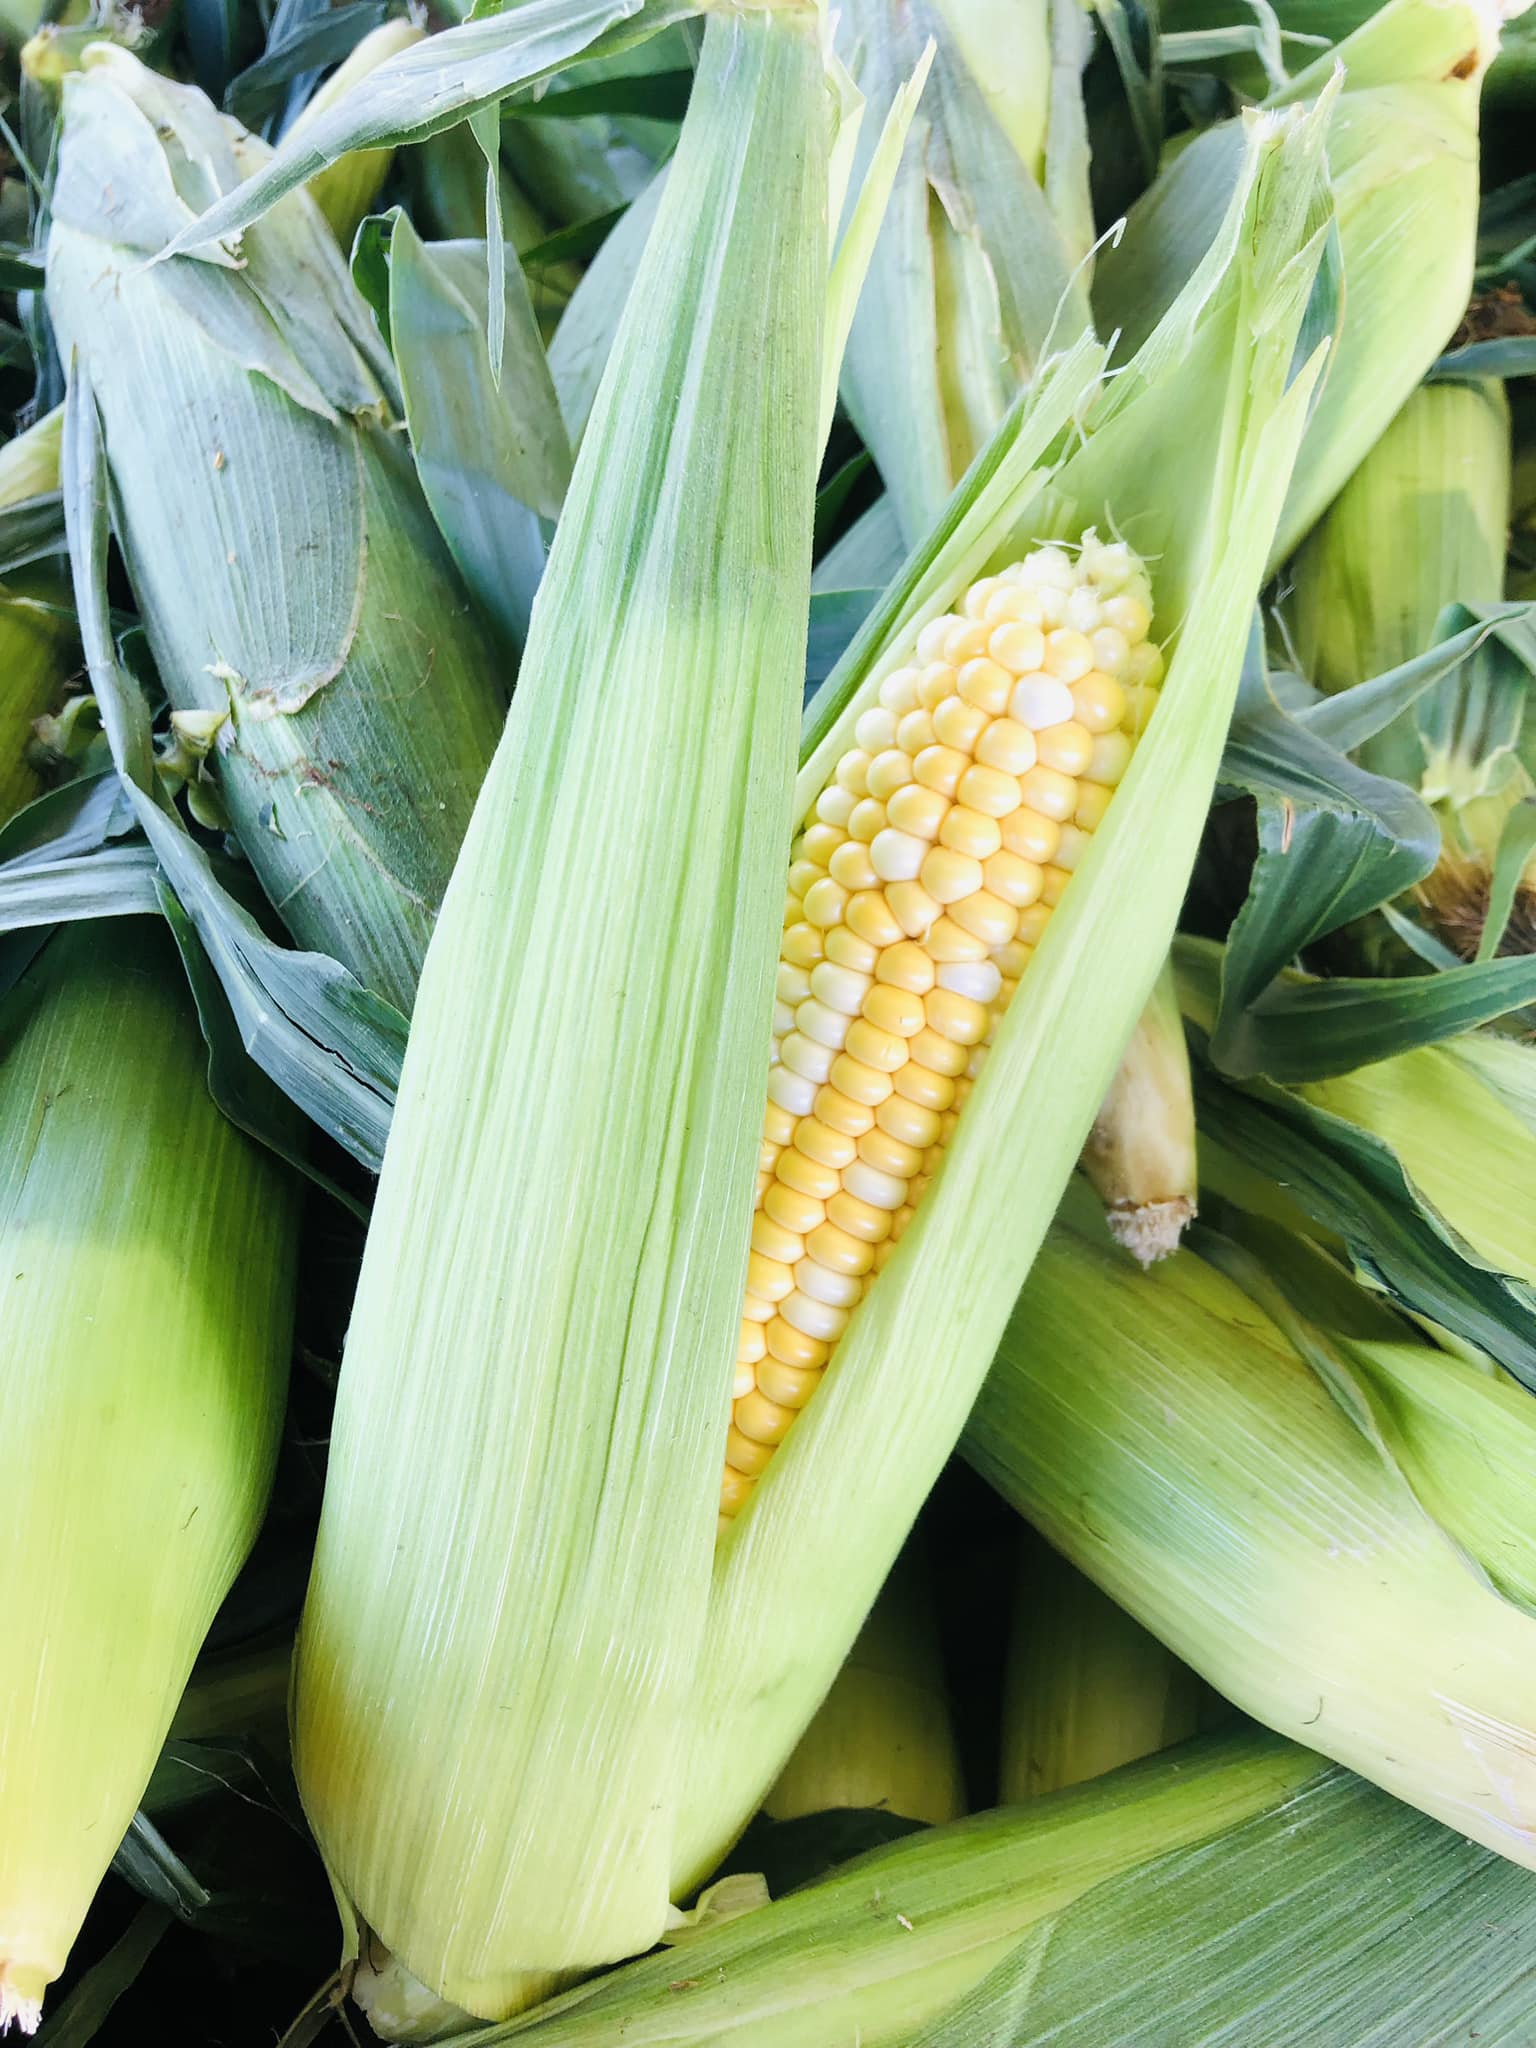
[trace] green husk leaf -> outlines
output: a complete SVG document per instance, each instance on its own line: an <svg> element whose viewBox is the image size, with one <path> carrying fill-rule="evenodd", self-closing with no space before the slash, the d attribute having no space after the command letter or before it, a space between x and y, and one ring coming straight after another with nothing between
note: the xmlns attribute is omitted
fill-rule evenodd
<svg viewBox="0 0 1536 2048"><path fill-rule="evenodd" d="M966 1455L1057 1547L1228 1698L1257 1718L1347 1765L1503 1856L1536 1864L1535 1620L1503 1599L1428 1515L1400 1472L1262 1310L1214 1268L1185 1251L1138 1276L1102 1251L1092 1201L1068 1202L1036 1266L964 1438ZM1296 1196L1309 1199L1299 1172L1283 1173ZM1273 1159L1254 1141L1245 1154L1267 1168ZM1245 1129L1223 1119L1217 1128L1241 1141Z"/></svg>
<svg viewBox="0 0 1536 2048"><path fill-rule="evenodd" d="M758 1141L809 586L832 108L813 9L713 15L683 137L590 423L537 603L510 721L450 889L423 981L346 1355L296 1693L296 1760L307 1809L333 1873L382 1940L429 1986L481 2015L515 2009L526 1971L592 1964L652 1942L667 1913L684 1718L706 1615L723 1440ZM612 950L607 970L572 976L573 914L595 919ZM380 1463L412 1446L439 1474L431 1493L380 1483ZM459 1809L437 1766L476 1757L476 1809ZM404 1551L378 1531L414 1499L423 1517ZM400 1823L419 1826L423 1855L398 1857ZM493 1786L498 1817L484 1825L481 1794ZM514 1449L487 1465L487 1436Z"/></svg>
<svg viewBox="0 0 1536 2048"><path fill-rule="evenodd" d="M1149 1866L1153 1859L1283 1803L1318 1767L1302 1750L1249 1731L1184 1750L1181 1768L1148 1763L1019 1809L981 1814L866 1854L817 1883L699 1938L680 1954L662 1952L568 1993L536 2013L470 2037L477 2048L526 2039L533 2048L609 2048L617 2040L643 2048L826 2048L829 2042L859 2041L866 2048L899 2048L951 2005L1032 1927L1043 1926L1102 1881Z"/></svg>
<svg viewBox="0 0 1536 2048"><path fill-rule="evenodd" d="M421 141L457 124L465 115L551 76L580 56L614 55L697 11L679 0L524 0L517 8L471 20L432 36L378 67L338 104L285 142L268 165L167 242L163 258L237 238L283 195L350 150Z"/></svg>
<svg viewBox="0 0 1536 2048"><path fill-rule="evenodd" d="M1352 2048L1383 2048L1471 2039L1517 2048L1533 1989L1527 1954L1536 1896L1516 1869L1337 1769L1302 1786L1272 1810L1133 1872L1107 1879L1018 1946L972 1995L911 2041L916 2048L1096 2048L1110 2040L1229 2043L1275 2040L1349 2042Z"/></svg>
<svg viewBox="0 0 1536 2048"><path fill-rule="evenodd" d="M107 486L99 417L83 373L76 364L66 403L65 491L76 599L89 671L124 791L163 871L194 925L231 1004L245 1047L287 1096L365 1164L376 1167L382 1155L406 1031L404 1018L326 956L285 951L274 944L219 884L211 863L162 796L154 772L150 719L137 684L116 654L106 608Z"/></svg>
<svg viewBox="0 0 1536 2048"><path fill-rule="evenodd" d="M466 585L512 646L521 646L547 553L544 523L556 520L570 478L570 451L523 272L515 261L505 267L505 346L499 378L493 373L487 338L486 306L489 286L484 243L424 244L401 209L390 214L389 329L418 476Z"/></svg>

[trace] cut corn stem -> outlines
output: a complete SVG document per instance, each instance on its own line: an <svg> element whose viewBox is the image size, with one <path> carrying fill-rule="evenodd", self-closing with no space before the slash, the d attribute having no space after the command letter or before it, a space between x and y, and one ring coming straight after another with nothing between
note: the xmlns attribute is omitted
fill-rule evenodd
<svg viewBox="0 0 1536 2048"><path fill-rule="evenodd" d="M1189 1057L1172 965L1165 965L1154 992L1138 1021L1082 1156L1082 1167L1105 1204L1110 1234L1145 1266L1173 1251L1197 1208L1198 1182L1195 1117Z"/></svg>
<svg viewBox="0 0 1536 2048"><path fill-rule="evenodd" d="M887 676L792 848L753 1234L720 1509L734 1518L815 1388L850 1317L899 1242L939 1163L995 1030L1129 761L1162 679L1162 654L1150 640L1151 590L1142 561L1122 542L1104 544L1090 528L1077 548L1046 546L969 585L957 609L934 618L916 635L916 662Z"/></svg>

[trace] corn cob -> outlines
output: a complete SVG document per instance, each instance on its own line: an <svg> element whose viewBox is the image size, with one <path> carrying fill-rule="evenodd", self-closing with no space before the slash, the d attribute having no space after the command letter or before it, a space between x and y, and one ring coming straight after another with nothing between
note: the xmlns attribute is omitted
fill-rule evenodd
<svg viewBox="0 0 1536 2048"><path fill-rule="evenodd" d="M324 219L306 194L288 196L248 232L239 269L216 251L146 262L197 205L235 187L268 153L196 92L153 76L125 52L100 44L67 83L48 255L48 302L63 354L77 351L102 415L114 493L115 524L161 678L175 711L227 714L213 759L220 791L241 846L298 944L332 953L370 987L408 1011L443 890L503 718L506 664L474 618L423 499L397 426L393 371ZM104 163L144 162L136 211L116 208Z"/></svg>
<svg viewBox="0 0 1536 2048"><path fill-rule="evenodd" d="M283 1171L221 1116L204 1088L204 1050L169 937L139 918L68 928L53 938L6 1001L4 1066L0 1066L0 1222L8 1279L1 1404L7 1442L22 1446L0 1505L0 1598L6 1617L6 1656L0 1672L0 2021L35 2026L45 1986L59 1974L94 1893L145 1789L205 1631L256 1534L266 1502L284 1404L298 1207Z"/></svg>
<svg viewBox="0 0 1536 2048"><path fill-rule="evenodd" d="M1235 1704L1509 1858L1536 1868L1536 1622L1466 1562L1480 1538L1475 1518L1431 1519L1453 1490L1416 1496L1358 1395L1347 1410L1270 1317L1222 1273L1187 1251L1138 1276L1097 1248L1096 1222L1081 1199L1069 1202L1033 1273L964 1440L967 1457L1077 1566ZM1477 1369L1443 1353L1425 1352L1440 1374L1481 1378ZM1513 1405L1502 1426L1518 1423L1526 1448L1536 1443L1536 1416ZM1338 1383L1349 1379L1350 1342L1332 1340Z"/></svg>
<svg viewBox="0 0 1536 2048"><path fill-rule="evenodd" d="M996 1028L1111 797L1153 706L1164 663L1149 635L1152 593L1142 563L1123 542L1102 543L1091 529L1078 549L1043 547L969 586L956 612L940 614L918 633L915 664L888 675L793 848L777 984L773 1053L720 1514L734 1517L815 1388L852 1313L901 1238L934 1172Z"/></svg>

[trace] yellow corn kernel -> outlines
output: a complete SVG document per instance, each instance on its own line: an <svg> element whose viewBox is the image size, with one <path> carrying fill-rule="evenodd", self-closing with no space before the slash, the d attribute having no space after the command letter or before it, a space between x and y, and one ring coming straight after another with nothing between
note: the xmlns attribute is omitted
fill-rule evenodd
<svg viewBox="0 0 1536 2048"><path fill-rule="evenodd" d="M923 886L939 904L950 905L974 893L983 883L982 863L971 855L941 846L930 849L922 865L920 877Z"/></svg>
<svg viewBox="0 0 1536 2048"><path fill-rule="evenodd" d="M1126 711L1126 693L1112 676L1095 669L1074 684L1071 691L1075 718L1093 735L1114 732L1120 725Z"/></svg>
<svg viewBox="0 0 1536 2048"><path fill-rule="evenodd" d="M921 996L887 982L878 982L872 986L863 1003L862 1016L871 1025L888 1034L901 1038L909 1038L922 1028L924 1013Z"/></svg>
<svg viewBox="0 0 1536 2048"><path fill-rule="evenodd" d="M978 860L986 860L1002 842L1002 830L997 819L963 805L955 805L946 816L939 836L941 844Z"/></svg>
<svg viewBox="0 0 1536 2048"><path fill-rule="evenodd" d="M915 941L904 939L880 952L875 971L876 981L921 996L934 984L936 969L931 953Z"/></svg>
<svg viewBox="0 0 1536 2048"><path fill-rule="evenodd" d="M958 608L918 632L915 663L884 678L792 850L760 1165L721 1499L723 1521L738 1513L820 1378L849 1320L914 1215L1015 990L1152 709L1163 660L1148 639L1143 572L1123 544L1104 546L1088 535L1079 555L1050 546L971 586Z"/></svg>
<svg viewBox="0 0 1536 2048"><path fill-rule="evenodd" d="M1037 734L1038 761L1046 767L1073 777L1084 775L1093 753L1093 736L1074 718Z"/></svg>
<svg viewBox="0 0 1536 2048"><path fill-rule="evenodd" d="M891 826L914 837L931 843L938 838L951 808L949 799L913 781L898 791L888 806L888 821Z"/></svg>

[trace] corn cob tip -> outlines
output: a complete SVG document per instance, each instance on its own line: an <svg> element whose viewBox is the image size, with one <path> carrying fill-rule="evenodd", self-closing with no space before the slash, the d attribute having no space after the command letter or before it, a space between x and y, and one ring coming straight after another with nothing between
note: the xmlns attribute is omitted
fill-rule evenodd
<svg viewBox="0 0 1536 2048"><path fill-rule="evenodd" d="M1144 563L1122 541L1105 542L1090 528L1077 547L1043 545L969 586L955 611L929 620L917 635L913 663L885 675L795 841L789 871L757 1196L720 1508L727 1521L740 1510L818 1382L852 1313L896 1246L932 1176L1007 1004L1126 768L1163 676L1163 655L1149 637L1153 595Z"/></svg>
<svg viewBox="0 0 1536 2048"><path fill-rule="evenodd" d="M40 2023L42 1996L48 1980L43 1970L3 1960L0 1964L0 2036L14 2028L24 2035L34 2035Z"/></svg>
<svg viewBox="0 0 1536 2048"><path fill-rule="evenodd" d="M1197 1214L1195 1204L1190 1198L1182 1197L1150 1203L1118 1205L1106 1211L1106 1219L1111 1236L1145 1269L1177 1250L1184 1230Z"/></svg>

